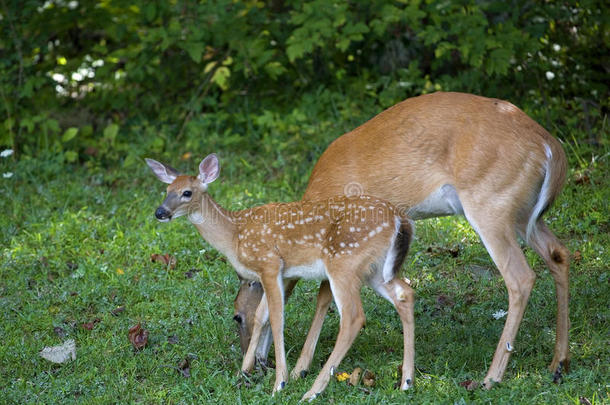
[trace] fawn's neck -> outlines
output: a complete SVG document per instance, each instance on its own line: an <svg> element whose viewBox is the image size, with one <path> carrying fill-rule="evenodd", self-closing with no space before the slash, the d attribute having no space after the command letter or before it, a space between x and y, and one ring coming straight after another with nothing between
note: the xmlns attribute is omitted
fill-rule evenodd
<svg viewBox="0 0 610 405"><path fill-rule="evenodd" d="M236 256L236 240L237 226L232 217L231 213L223 208L217 203L206 193L189 214L189 220L196 228L202 237L216 249L231 260Z"/></svg>

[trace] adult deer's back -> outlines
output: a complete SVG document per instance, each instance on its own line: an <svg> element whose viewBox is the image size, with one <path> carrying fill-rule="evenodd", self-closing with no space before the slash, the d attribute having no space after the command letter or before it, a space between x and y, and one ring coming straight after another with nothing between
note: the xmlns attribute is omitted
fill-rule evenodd
<svg viewBox="0 0 610 405"><path fill-rule="evenodd" d="M463 213L458 196L470 195L478 200L488 197L492 203L514 213L520 220L532 213L531 209L538 197L547 171L551 171L546 198L549 204L560 191L565 177L566 165L565 155L557 140L519 109L506 101L459 93L435 93L406 100L386 110L359 127L335 140L322 155L314 168L303 199L314 199L334 195L338 192L378 195L398 205L409 208L410 217L416 219ZM383 177L369 167L380 167ZM549 147L552 158L548 160L546 146Z"/></svg>

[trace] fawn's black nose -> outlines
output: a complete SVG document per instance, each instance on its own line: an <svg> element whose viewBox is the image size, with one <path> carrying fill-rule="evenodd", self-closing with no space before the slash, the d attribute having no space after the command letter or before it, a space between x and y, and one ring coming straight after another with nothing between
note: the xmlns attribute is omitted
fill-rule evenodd
<svg viewBox="0 0 610 405"><path fill-rule="evenodd" d="M157 208L157 209L155 212L155 217L159 220L167 220L171 218L169 211L168 211L163 207L161 206Z"/></svg>

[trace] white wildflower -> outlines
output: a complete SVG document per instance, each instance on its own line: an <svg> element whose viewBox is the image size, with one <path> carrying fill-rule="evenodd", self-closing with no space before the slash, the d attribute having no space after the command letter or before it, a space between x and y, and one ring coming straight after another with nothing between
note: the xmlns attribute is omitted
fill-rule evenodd
<svg viewBox="0 0 610 405"><path fill-rule="evenodd" d="M554 51L559 52L561 50L561 46L558 44L553 44L552 48L553 48Z"/></svg>
<svg viewBox="0 0 610 405"><path fill-rule="evenodd" d="M547 71L546 74L546 78L549 80L553 80L555 78L555 74L553 72L549 71Z"/></svg>
<svg viewBox="0 0 610 405"><path fill-rule="evenodd" d="M14 175L13 174L12 172L5 172L7 173L3 173L3 178L10 178Z"/></svg>
<svg viewBox="0 0 610 405"><path fill-rule="evenodd" d="M62 74L58 73L54 73L53 75L52 73L52 79L57 82L64 82L65 80L65 76Z"/></svg>
<svg viewBox="0 0 610 405"><path fill-rule="evenodd" d="M7 149L0 152L0 157L5 158L10 156L13 155L14 151L11 149Z"/></svg>
<svg viewBox="0 0 610 405"><path fill-rule="evenodd" d="M73 72L71 76L72 80L77 81L82 81L83 79L83 75L78 72Z"/></svg>
<svg viewBox="0 0 610 405"><path fill-rule="evenodd" d="M504 317L508 314L508 312L503 310L498 310L492 314L493 318L497 320L498 319L500 319Z"/></svg>

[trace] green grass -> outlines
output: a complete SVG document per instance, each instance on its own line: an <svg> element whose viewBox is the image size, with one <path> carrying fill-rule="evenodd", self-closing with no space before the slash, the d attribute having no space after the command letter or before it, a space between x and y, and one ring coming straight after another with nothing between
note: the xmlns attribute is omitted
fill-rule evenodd
<svg viewBox="0 0 610 405"><path fill-rule="evenodd" d="M285 390L272 399L273 372L255 374L248 389L238 379L241 357L232 306L238 285L235 273L183 218L165 225L154 220L153 211L163 198L164 188L143 165L128 173L85 170L42 160L15 161L11 158L0 161L0 171L16 173L11 179L0 178L1 238L0 303L3 313L0 323L0 398L9 403L291 403L296 403L307 390L333 346L339 320L335 310L328 315L308 378L289 382ZM608 403L609 363L609 222L610 178L603 158L589 172L590 183L575 184L572 172L564 193L546 217L551 227L572 252L580 251L580 258L571 264L571 335L572 371L560 385L553 384L547 367L553 355L555 303L553 280L540 259L527 249L527 256L538 276L503 383L489 391L468 391L458 385L465 380L483 380L505 320L494 320L491 313L508 307L504 284L474 232L463 219L447 218L418 222L415 241L407 259L405 276L412 280L416 293L416 388L406 393L395 390L403 351L399 318L389 304L365 289L363 293L367 322L339 369L349 372L358 366L376 373L376 386L368 391L332 380L319 403L578 403L583 396L594 404ZM236 209L267 201L297 199L306 184L306 172L288 175L248 154L221 155L222 173L209 192L226 207ZM286 348L290 367L295 363L311 319L317 284L302 282L287 306ZM70 337L76 340L78 359L58 366L37 355L42 348L59 344ZM129 327L141 321L150 333L147 347L136 353L127 338ZM170 253L178 259L173 271L149 260L152 253ZM186 357L190 358L190 378L185 378L174 369ZM181 163L182 169L196 170L197 160ZM99 318L92 331L80 326ZM184 276L191 268L200 270L191 279ZM115 316L111 312L121 305L126 309ZM178 153L167 162L178 164ZM459 250L456 258L448 251Z"/></svg>

